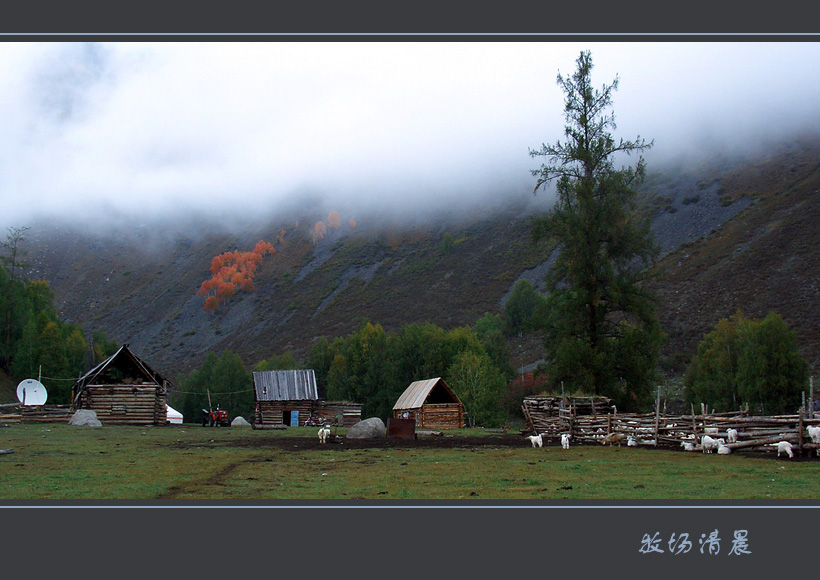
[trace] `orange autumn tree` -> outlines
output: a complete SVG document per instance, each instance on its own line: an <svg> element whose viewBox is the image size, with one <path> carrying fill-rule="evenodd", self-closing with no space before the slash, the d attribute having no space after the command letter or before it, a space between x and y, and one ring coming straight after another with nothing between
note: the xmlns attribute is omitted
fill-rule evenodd
<svg viewBox="0 0 820 580"><path fill-rule="evenodd" d="M340 225L340 217L338 212L334 210L329 213L328 218L328 227L333 228L338 228Z"/></svg>
<svg viewBox="0 0 820 580"><path fill-rule="evenodd" d="M254 288L253 281L258 267L261 263L264 255L275 253L274 247L270 243L260 240L251 252L232 251L221 254L212 259L211 268L212 277L202 283L196 295L206 296L204 307L206 311L215 311L221 302L241 291L246 292L252 292Z"/></svg>
<svg viewBox="0 0 820 580"><path fill-rule="evenodd" d="M327 229L323 221L318 221L315 225L312 231L312 237L314 246L320 240L324 238L327 231Z"/></svg>

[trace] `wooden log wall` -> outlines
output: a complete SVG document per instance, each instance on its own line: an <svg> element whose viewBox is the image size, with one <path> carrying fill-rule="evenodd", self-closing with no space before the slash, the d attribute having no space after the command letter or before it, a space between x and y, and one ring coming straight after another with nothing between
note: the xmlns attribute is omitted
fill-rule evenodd
<svg viewBox="0 0 820 580"><path fill-rule="evenodd" d="M362 404L328 402L320 401L316 406L315 412L317 416L326 420L331 424L336 424L340 427L349 427L361 421ZM337 423L337 418L341 420Z"/></svg>
<svg viewBox="0 0 820 580"><path fill-rule="evenodd" d="M449 429L460 429L464 427L463 407L459 404L453 403L445 404L424 404L418 414L418 426L422 428L446 430Z"/></svg>
<svg viewBox="0 0 820 580"><path fill-rule="evenodd" d="M261 426L272 425L284 425L289 426L290 422L290 411L299 411L299 424L301 427L314 411L316 402L311 400L295 400L293 401L257 401L255 408L254 424Z"/></svg>
<svg viewBox="0 0 820 580"><path fill-rule="evenodd" d="M95 411L97 417L103 425L121 424L126 425L163 425L167 423L166 395L164 389L156 384L145 383L140 385L88 385L83 389L77 404L77 409L87 409Z"/></svg>

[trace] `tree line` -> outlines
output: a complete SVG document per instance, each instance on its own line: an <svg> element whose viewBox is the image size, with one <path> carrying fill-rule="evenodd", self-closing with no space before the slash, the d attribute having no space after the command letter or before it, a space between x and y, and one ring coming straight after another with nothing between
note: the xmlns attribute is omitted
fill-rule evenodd
<svg viewBox="0 0 820 580"><path fill-rule="evenodd" d="M409 384L417 380L442 377L464 403L467 425L502 426L508 418L503 403L508 381L514 373L510 365L510 352L503 334L503 321L499 315L487 314L472 327L460 327L447 331L431 323L413 323L404 325L396 332L387 332L381 324L363 320L351 334L330 340L324 337L316 340L304 362L297 361L290 352L259 361L252 371L309 368L315 370L320 397L326 400L361 403L363 416L389 417L394 403ZM252 388L252 373L235 352L225 351L220 355L209 353L201 366L180 379L174 403L185 416L198 416L202 408L218 405L233 415L252 416L255 399Z"/></svg>
<svg viewBox="0 0 820 580"><path fill-rule="evenodd" d="M0 320L3 326L3 338L0 342L0 369L17 382L30 378L40 378L48 392L48 404L69 404L73 382L93 366L116 352L118 345L101 332L93 332L89 341L83 328L75 323L66 323L58 315L54 302L54 293L45 280L29 280L21 274L27 265L24 260L25 254L22 246L27 228L9 228L6 240L0 243L3 252L0 256Z"/></svg>

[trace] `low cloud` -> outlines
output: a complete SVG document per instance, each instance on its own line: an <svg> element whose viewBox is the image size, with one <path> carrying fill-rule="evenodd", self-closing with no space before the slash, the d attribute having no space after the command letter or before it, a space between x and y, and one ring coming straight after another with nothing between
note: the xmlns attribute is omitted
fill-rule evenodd
<svg viewBox="0 0 820 580"><path fill-rule="evenodd" d="M273 215L304 200L322 200L325 206L366 213L461 207L510 199L530 199L534 180L529 171L540 165L527 151L564 138L563 96L555 81L557 73L572 74L580 50L592 50L596 86L621 78L614 100L618 137L655 139L655 147L646 155L651 164L710 155L712 151L744 152L795 132L815 128L820 98L820 45L812 43L706 43L342 42L35 44L0 44L0 190L2 227L25 225L33 220L60 219L79 224L120 223L201 215L241 221L244 216Z"/></svg>

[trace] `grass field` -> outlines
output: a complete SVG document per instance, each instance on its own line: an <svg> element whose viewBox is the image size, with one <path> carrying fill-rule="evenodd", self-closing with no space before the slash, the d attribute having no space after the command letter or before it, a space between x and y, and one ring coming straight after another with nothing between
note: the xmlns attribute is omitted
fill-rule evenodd
<svg viewBox="0 0 820 580"><path fill-rule="evenodd" d="M314 428L291 428L281 431L257 431L246 428L206 428L196 425L149 427L104 426L96 428L24 423L0 427L0 449L12 449L12 453L0 454L0 500L137 500L154 499L257 500L459 500L463 499L558 500L741 500L820 499L820 458L793 460L741 453L725 456L645 448L577 446L565 451L555 444L534 450L523 437L520 445L443 448L350 448L338 443L317 448ZM482 435L482 429L451 432L454 438Z"/></svg>

